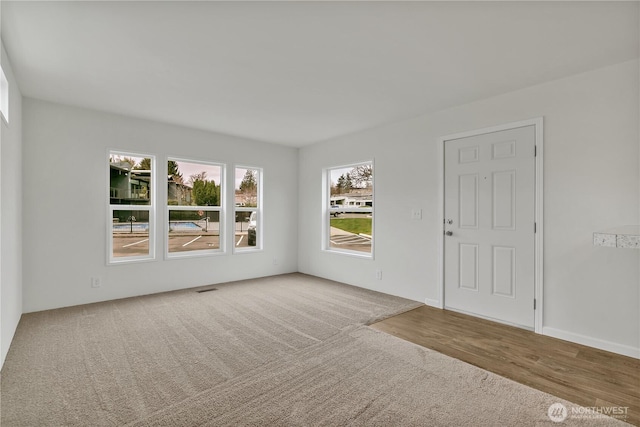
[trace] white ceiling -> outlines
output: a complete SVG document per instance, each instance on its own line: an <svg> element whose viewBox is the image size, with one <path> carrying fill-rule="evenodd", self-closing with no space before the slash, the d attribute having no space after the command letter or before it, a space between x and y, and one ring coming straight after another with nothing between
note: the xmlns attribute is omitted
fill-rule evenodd
<svg viewBox="0 0 640 427"><path fill-rule="evenodd" d="M639 57L639 15L637 2L530 2L152 2L26 2L1 1L1 35L22 91L25 96L294 146L303 145L460 104Z"/></svg>

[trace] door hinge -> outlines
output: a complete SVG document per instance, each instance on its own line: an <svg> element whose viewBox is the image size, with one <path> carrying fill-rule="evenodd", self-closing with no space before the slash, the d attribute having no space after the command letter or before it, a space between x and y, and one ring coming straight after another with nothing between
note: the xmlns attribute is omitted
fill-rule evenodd
<svg viewBox="0 0 640 427"><path fill-rule="evenodd" d="M534 222L534 234L537 233L537 224L538 223Z"/></svg>
<svg viewBox="0 0 640 427"><path fill-rule="evenodd" d="M537 146L534 146L534 157L537 157Z"/></svg>
<svg viewBox="0 0 640 427"><path fill-rule="evenodd" d="M537 299L534 299L533 302L533 309L536 310L536 305L537 307L536 300Z"/></svg>

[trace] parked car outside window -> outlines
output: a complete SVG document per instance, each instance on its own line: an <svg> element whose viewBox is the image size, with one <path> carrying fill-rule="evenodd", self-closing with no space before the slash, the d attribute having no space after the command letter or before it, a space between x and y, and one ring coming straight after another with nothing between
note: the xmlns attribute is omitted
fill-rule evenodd
<svg viewBox="0 0 640 427"><path fill-rule="evenodd" d="M248 233L248 242L247 242L249 246L256 246L256 222L257 212L253 211L255 212L252 212L249 218Z"/></svg>

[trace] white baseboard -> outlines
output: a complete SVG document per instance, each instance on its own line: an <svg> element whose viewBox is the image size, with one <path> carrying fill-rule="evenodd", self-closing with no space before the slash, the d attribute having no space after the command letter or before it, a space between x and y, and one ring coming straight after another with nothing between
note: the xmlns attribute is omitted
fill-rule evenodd
<svg viewBox="0 0 640 427"><path fill-rule="evenodd" d="M443 307L439 300L436 300L427 298L426 300L425 298L425 304L429 306L442 309Z"/></svg>
<svg viewBox="0 0 640 427"><path fill-rule="evenodd" d="M624 345L590 337L549 327L543 327L542 334L556 338L584 345L615 353L635 358L640 359L640 348L635 348L631 346Z"/></svg>

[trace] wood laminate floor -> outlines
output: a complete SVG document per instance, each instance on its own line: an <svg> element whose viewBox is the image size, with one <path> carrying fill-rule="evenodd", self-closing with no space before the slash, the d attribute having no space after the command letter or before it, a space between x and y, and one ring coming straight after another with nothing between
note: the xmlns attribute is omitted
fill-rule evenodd
<svg viewBox="0 0 640 427"><path fill-rule="evenodd" d="M424 306L371 325L374 328L458 359L518 382L586 407L628 407L626 422L640 426L640 360L541 335L529 331L450 311Z"/></svg>

